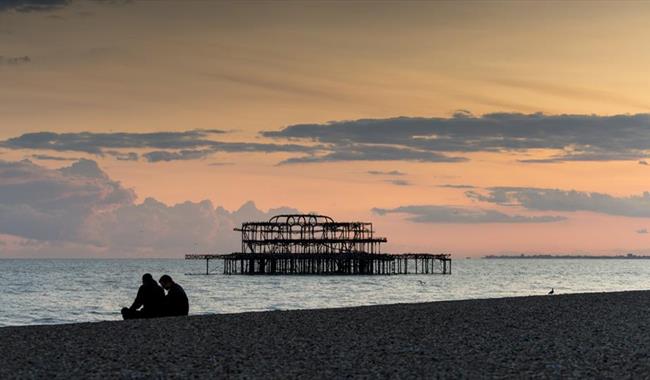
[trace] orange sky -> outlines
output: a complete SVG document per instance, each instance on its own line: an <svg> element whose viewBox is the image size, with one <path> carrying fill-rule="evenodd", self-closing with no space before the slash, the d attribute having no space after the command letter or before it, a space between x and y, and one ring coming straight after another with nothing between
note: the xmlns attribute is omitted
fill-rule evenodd
<svg viewBox="0 0 650 380"><path fill-rule="evenodd" d="M217 129L229 131L219 141L274 143L258 134L297 124L398 117L449 117L458 110L468 110L477 117L492 112L597 115L637 114L650 112L650 50L645 48L650 38L648 2L497 2L267 3L169 2L102 4L81 2L43 11L0 10L0 57L30 57L29 64L0 64L0 141L31 132L143 132ZM34 154L92 158L111 177L137 193L139 202L150 196L168 204L207 199L232 211L251 199L262 209L284 206L331 215L338 218L372 220L380 234L389 237L389 250L449 251L462 256L509 252L607 253L650 252L650 235L636 232L650 227L650 219L595 212L544 212L495 204L479 204L481 208L527 215L563 215L567 220L550 223L413 223L404 214L375 215L373 208L388 209L408 205L478 206L463 189L439 187L447 184L470 185L483 192L492 187L544 188L603 193L616 197L637 196L650 189L649 166L637 164L639 159L528 164L517 160L550 157L558 151L538 150L462 153L469 161L457 163L415 162L404 160L349 161L277 165L295 153L219 152L202 159L164 162L124 161L77 152L56 152L28 149L0 149L0 160L12 161L28 158L45 167L58 168L70 162L33 159ZM401 171L404 176L370 175L368 171ZM389 182L397 178L408 183L402 186Z"/></svg>

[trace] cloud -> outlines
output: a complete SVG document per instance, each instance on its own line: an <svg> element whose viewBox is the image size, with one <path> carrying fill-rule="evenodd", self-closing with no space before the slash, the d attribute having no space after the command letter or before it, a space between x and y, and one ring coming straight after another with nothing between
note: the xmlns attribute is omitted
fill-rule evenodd
<svg viewBox="0 0 650 380"><path fill-rule="evenodd" d="M67 133L42 132L28 133L0 142L0 146L10 149L30 149L39 150L72 151L103 155L104 149L145 148L174 149L187 149L213 145L214 141L209 139L210 135L221 133L223 131L207 130L190 130L192 131L172 132L132 133L97 133L89 132Z"/></svg>
<svg viewBox="0 0 650 380"><path fill-rule="evenodd" d="M398 186L410 186L412 185L409 181L401 179L392 179L388 180L385 180L385 182Z"/></svg>
<svg viewBox="0 0 650 380"><path fill-rule="evenodd" d="M8 57L0 56L0 65L19 65L31 63L32 59L28 56L26 56Z"/></svg>
<svg viewBox="0 0 650 380"><path fill-rule="evenodd" d="M567 219L561 216L535 216L509 215L496 210L486 209L475 209L460 207L433 205L409 205L391 209L377 208L372 209L373 213L380 215L385 215L391 213L408 214L407 220L417 223L442 223L465 224L492 223L544 223L561 221Z"/></svg>
<svg viewBox="0 0 650 380"><path fill-rule="evenodd" d="M46 11L49 11L58 9L70 4L70 0L2 0L0 3L0 12L5 11L13 10L19 12Z"/></svg>
<svg viewBox="0 0 650 380"><path fill-rule="evenodd" d="M396 170L389 171L369 170L371 171L367 171L367 173L373 175L392 176L402 176L407 174Z"/></svg>
<svg viewBox="0 0 650 380"><path fill-rule="evenodd" d="M430 118L400 117L388 119L365 119L317 124L292 125L278 131L261 132L262 137L291 140L288 144L216 141L213 137L226 132L221 130L196 130L172 132L137 133L62 133L46 132L28 133L0 142L0 146L9 149L22 149L83 152L88 154L103 155L112 151L148 149L142 156L149 162L202 159L218 152L245 153L259 152L268 153L278 152L303 154L280 161L280 165L334 162L361 161L408 161L434 163L455 163L468 161L464 155L478 152L534 154L536 150L543 149L552 152L552 156L522 159L522 163L554 163L576 161L641 161L650 154L650 114L602 116L596 115L558 115L507 113L498 113L475 116L465 110L447 118ZM122 159L135 159L134 156L115 156Z"/></svg>
<svg viewBox="0 0 650 380"><path fill-rule="evenodd" d="M451 157L433 152L413 149L382 145L355 144L346 146L336 147L328 153L321 155L312 154L307 156L291 158L280 162L280 165L306 163L314 163L348 161L406 161L427 162L450 163L467 161L461 157Z"/></svg>
<svg viewBox="0 0 650 380"><path fill-rule="evenodd" d="M215 166L213 167L222 166L227 166L234 165L234 163L232 162L211 162L213 163L209 163L208 166Z"/></svg>
<svg viewBox="0 0 650 380"><path fill-rule="evenodd" d="M648 230L644 228L642 229L640 229L636 231L636 233L641 234L648 234Z"/></svg>
<svg viewBox="0 0 650 380"><path fill-rule="evenodd" d="M57 241L69 241L79 239L77 233L89 217L94 214L132 203L136 196L132 191L121 186L119 182L110 180L98 167L94 161L82 160L60 170L50 170L26 160L19 162L0 161L0 233L9 234L31 239Z"/></svg>
<svg viewBox="0 0 650 380"><path fill-rule="evenodd" d="M636 195L625 197L616 197L608 194L593 192L584 192L573 190L515 187L494 187L488 189L487 195L472 191L465 192L468 197L479 201L503 205L520 206L530 210L547 211L560 211L567 212L586 211L619 216L650 218L650 192L645 192L640 195Z"/></svg>
<svg viewBox="0 0 650 380"><path fill-rule="evenodd" d="M518 162L525 163L560 163L574 161L633 161L648 155L645 151L632 151L628 152L620 151L619 152L613 151L603 151L592 147L592 152L587 152L563 154L556 155L550 158L538 159L528 159L518 160Z"/></svg>
<svg viewBox="0 0 650 380"><path fill-rule="evenodd" d="M385 176L392 177L403 176L407 174L396 170L387 171L375 170L370 170L366 172L371 175L378 176ZM383 181L397 186L411 186L412 183L404 179L395 178L393 179L387 179Z"/></svg>
<svg viewBox="0 0 650 380"><path fill-rule="evenodd" d="M171 161L182 160L188 160L201 159L206 157L214 153L214 151L207 149L203 150L182 150L178 152L162 151L154 151L143 154L143 157L149 162Z"/></svg>
<svg viewBox="0 0 650 380"><path fill-rule="evenodd" d="M129 152L109 151L104 151L104 154L115 157L117 160L124 161L137 161L139 160L139 156L137 153L133 152Z"/></svg>
<svg viewBox="0 0 650 380"><path fill-rule="evenodd" d="M141 155L149 162L201 159L217 152L257 152L268 153L281 152L308 153L313 152L316 147L292 144L253 143L241 142L222 142L214 140L212 136L227 133L224 131L213 129L209 130L196 130L173 132L131 133L120 132L114 133L99 133L89 132L67 133L42 132L28 133L9 139L0 142L0 147L17 150L23 149L68 152L78 152L102 156L107 155L113 156L119 160L138 160L139 156L134 152L122 152L123 149L157 149Z"/></svg>
<svg viewBox="0 0 650 380"><path fill-rule="evenodd" d="M518 162L523 163L543 164L556 163L561 163L565 162L556 158L547 158L545 159L527 159L517 160Z"/></svg>
<svg viewBox="0 0 650 380"><path fill-rule="evenodd" d="M310 141L329 145L333 152L325 156L321 161L332 160L332 155L341 155L344 147L352 147L355 153L351 157L374 156L365 152L379 146L395 149L391 159L397 159L401 153L406 160L413 159L412 154L422 155L427 152L442 157L450 153L495 152L525 152L537 149L555 150L556 155L542 160L523 160L527 162L600 161L621 160L637 160L647 156L650 149L650 114L601 116L597 115L559 115L507 113L486 114L478 117L466 112L458 112L450 118L399 117L386 119L363 119L347 121L337 121L321 124L302 124L292 125L278 131L266 131L261 134L266 137ZM302 162L320 161L304 159ZM455 162L438 159L443 162Z"/></svg>
<svg viewBox="0 0 650 380"><path fill-rule="evenodd" d="M464 189L472 189L476 187L472 185L456 184L441 184L443 185L438 185L438 187L445 188Z"/></svg>
<svg viewBox="0 0 650 380"><path fill-rule="evenodd" d="M31 158L38 160L62 161L77 161L80 159L78 158L70 158L66 157L54 156L42 154L35 154L30 156L33 157Z"/></svg>
<svg viewBox="0 0 650 380"><path fill-rule="evenodd" d="M167 205L152 198L147 198L141 203L136 203L136 193L110 178L93 160L81 160L60 169L48 169L28 161L12 162L0 160L0 235L10 236L25 242L17 245L15 249L5 248L0 252L0 256L11 256L26 252L36 256L44 256L62 249L73 249L86 255L91 252L108 256L132 256L179 257L190 252L226 253L239 249L239 236L232 229L245 221L266 220L278 213L298 213L295 209L285 207L262 212L250 201L233 212L215 206L209 201L185 202L174 205ZM59 255L67 255L65 250Z"/></svg>
<svg viewBox="0 0 650 380"><path fill-rule="evenodd" d="M268 220L272 215L286 213L298 213L296 209L288 208L271 209L267 212L260 211L253 202L247 202L236 211L230 212L221 207L216 207L208 200L197 202L185 202L169 206L152 198L147 198L140 204L133 204L117 209L111 213L98 214L92 223L88 223L85 234L98 244L108 247L112 252L143 252L149 255L180 257L189 252L229 253L241 249L240 235L232 230L243 222Z"/></svg>

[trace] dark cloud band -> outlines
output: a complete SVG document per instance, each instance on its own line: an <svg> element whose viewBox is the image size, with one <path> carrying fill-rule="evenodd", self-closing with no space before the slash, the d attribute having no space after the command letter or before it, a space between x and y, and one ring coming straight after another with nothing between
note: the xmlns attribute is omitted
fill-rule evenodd
<svg viewBox="0 0 650 380"><path fill-rule="evenodd" d="M650 218L650 192L645 192L639 195L624 197L616 197L608 194L593 192L584 192L573 190L515 187L495 187L487 189L485 194L474 191L467 191L466 196L479 201L503 205L519 206L529 210L544 211L557 211L568 212L585 211L613 215L631 217Z"/></svg>
<svg viewBox="0 0 650 380"><path fill-rule="evenodd" d="M68 133L40 132L26 134L0 142L0 146L11 149L27 149L82 152L94 154L103 154L104 149L139 148L180 149L187 149L213 145L214 141L209 139L210 135L226 133L218 130L191 130L193 131L171 132L137 133L98 133L90 132Z"/></svg>
<svg viewBox="0 0 650 380"><path fill-rule="evenodd" d="M70 4L71 0L2 0L0 3L0 12L5 11L14 10L20 12L49 11L58 9Z"/></svg>
<svg viewBox="0 0 650 380"><path fill-rule="evenodd" d="M545 223L561 221L567 218L560 216L535 216L513 215L506 214L496 210L435 205L409 205L390 209L380 208L373 208L372 211L379 215L383 215L391 213L405 214L408 215L407 220L417 223L438 223L461 224L498 223Z"/></svg>
<svg viewBox="0 0 650 380"><path fill-rule="evenodd" d="M142 156L149 162L201 159L217 152L303 153L281 161L281 165L332 162L367 161L408 161L434 163L458 163L468 161L466 154L481 152L501 153L505 152L524 153L540 149L554 151L551 157L521 159L522 163L553 163L575 161L607 161L632 160L643 163L650 152L650 114L604 116L592 115L559 115L504 113L490 114L476 117L466 112L460 112L448 118L425 118L403 117L387 119L366 119L332 122L324 124L303 124L289 126L281 130L262 132L262 137L289 140L288 144L214 141L214 137L225 132L220 130L197 130L173 132L133 133L59 133L47 132L29 133L0 142L0 146L9 149L23 149L82 152L90 154L102 155L122 149L153 149ZM121 154L118 158L136 160L137 156Z"/></svg>
<svg viewBox="0 0 650 380"><path fill-rule="evenodd" d="M189 131L144 133L96 133L90 132L68 133L39 132L35 133L29 133L0 142L2 148L18 150L22 149L67 152L80 152L102 156L107 155L112 156L119 160L138 160L138 153L118 151L122 149L156 149L141 155L149 162L200 159L217 152L247 152L251 153L258 152L266 153L287 152L312 153L316 148L311 146L290 144L231 142L223 142L213 140L214 135L219 135L227 132L219 130L193 130Z"/></svg>
<svg viewBox="0 0 650 380"><path fill-rule="evenodd" d="M556 150L559 154L544 160L528 160L524 162L600 161L623 160L637 160L647 156L650 146L650 114L602 116L596 115L558 115L507 113L494 113L476 117L464 111L447 118L433 118L401 117L385 119L365 119L331 122L323 124L302 124L289 126L279 131L262 132L263 136L271 138L296 139L331 144L333 153L322 157L322 161L333 160L339 154L339 147L352 146L357 151L354 157L366 155L377 145L401 150L406 160L415 153L422 155L427 152L440 158L449 153L524 151L536 149Z"/></svg>

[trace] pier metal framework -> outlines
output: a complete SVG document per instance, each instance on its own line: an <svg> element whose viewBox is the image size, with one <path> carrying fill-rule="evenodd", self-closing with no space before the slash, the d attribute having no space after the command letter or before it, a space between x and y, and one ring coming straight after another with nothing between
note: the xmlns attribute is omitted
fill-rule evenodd
<svg viewBox="0 0 650 380"><path fill-rule="evenodd" d="M186 255L187 260L206 260L206 274L210 273L209 262L214 259L223 261L223 274L359 274L363 275L384 274L451 274L451 258L449 254L414 253L398 254L381 253L381 244L386 242L387 238L374 236L372 222L337 222L327 216L311 214L291 214L289 215L278 215L265 222L247 222L234 230L241 233L241 251L229 254L195 255Z"/></svg>

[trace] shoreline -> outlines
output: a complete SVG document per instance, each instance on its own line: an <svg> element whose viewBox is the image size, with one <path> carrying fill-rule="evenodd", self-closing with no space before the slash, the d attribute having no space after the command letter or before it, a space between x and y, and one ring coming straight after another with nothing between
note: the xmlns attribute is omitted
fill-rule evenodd
<svg viewBox="0 0 650 380"><path fill-rule="evenodd" d="M645 325L650 313L650 291L607 292L460 300L322 309L267 311L224 314L212 314L144 320L89 322L51 325L9 326L0 328L0 378L53 377L78 378L158 378L205 377L326 378L346 376L377 377L540 377L649 376L650 369L650 328Z"/></svg>
<svg viewBox="0 0 650 380"><path fill-rule="evenodd" d="M449 299L432 301L416 302L389 303L385 304L372 304L348 306L338 306L314 308L301 308L262 310L252 310L220 313L210 312L195 314L191 313L191 304L189 318L198 317L221 316L232 316L250 314L285 312L316 311L347 310L351 309L383 307L426 305L430 304L478 301L483 301L513 299L513 300L540 297L547 297L547 294L534 294L532 295L526 295L495 297L487 297L456 299ZM112 319L87 321L32 324L4 325L0 325L0 330L7 328L18 328L62 326L108 323L115 323L124 322L118 310L114 315L120 318ZM611 294L637 292L650 292L650 290L638 289L629 289L627 290L601 291L595 291L572 293L554 293L554 297L567 296L605 294ZM162 318L155 318L152 320L157 320Z"/></svg>

